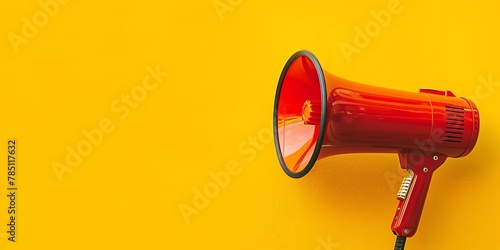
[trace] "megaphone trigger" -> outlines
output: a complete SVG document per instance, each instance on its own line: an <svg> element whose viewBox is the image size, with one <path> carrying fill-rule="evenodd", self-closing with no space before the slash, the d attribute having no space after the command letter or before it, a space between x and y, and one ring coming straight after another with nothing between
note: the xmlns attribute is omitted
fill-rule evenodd
<svg viewBox="0 0 500 250"><path fill-rule="evenodd" d="M407 169L410 174L409 176L404 178L398 196L399 203L394 218L391 228L394 234L398 236L411 237L416 233L423 209L433 173L437 169L444 163L447 157L445 155L431 154L424 155L424 161L418 161L412 160L411 153L399 153L400 164L403 169Z"/></svg>

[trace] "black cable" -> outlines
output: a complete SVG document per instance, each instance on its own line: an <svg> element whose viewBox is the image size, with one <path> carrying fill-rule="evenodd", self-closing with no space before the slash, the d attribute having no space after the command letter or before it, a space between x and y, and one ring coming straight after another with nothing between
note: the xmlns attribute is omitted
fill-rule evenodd
<svg viewBox="0 0 500 250"><path fill-rule="evenodd" d="M395 245L394 250L404 250L406 239L406 237L402 236L397 236Z"/></svg>

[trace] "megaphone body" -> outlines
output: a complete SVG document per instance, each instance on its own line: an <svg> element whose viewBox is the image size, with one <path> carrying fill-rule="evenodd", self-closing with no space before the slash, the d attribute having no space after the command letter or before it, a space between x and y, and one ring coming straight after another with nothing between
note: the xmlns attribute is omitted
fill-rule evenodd
<svg viewBox="0 0 500 250"><path fill-rule="evenodd" d="M316 160L333 155L349 153L398 153L402 168L409 170L409 176L404 179L398 195L400 201L391 230L398 236L411 237L416 231L432 174L448 157L462 157L471 152L477 140L479 131L479 113L473 102L464 98L457 97L450 91L441 91L429 89L422 89L418 92L410 92L367 85L343 79L323 70L315 56L307 51L299 51L288 60L281 74L275 98L274 115L274 133L277 155L283 169L290 177L297 178L302 177L310 171Z"/></svg>

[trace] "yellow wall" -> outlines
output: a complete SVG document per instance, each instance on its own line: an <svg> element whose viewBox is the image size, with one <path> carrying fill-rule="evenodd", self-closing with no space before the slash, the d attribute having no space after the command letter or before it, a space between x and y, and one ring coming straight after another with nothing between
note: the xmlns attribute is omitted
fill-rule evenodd
<svg viewBox="0 0 500 250"><path fill-rule="evenodd" d="M324 69L344 78L379 86L411 91L427 88L451 90L457 95L474 99L480 110L481 130L476 149L466 158L448 160L435 174L417 235L407 241L407 249L499 249L500 223L499 144L500 67L499 5L494 1L433 1L428 0L320 1L207 0L203 1L135 1L31 0L33 1L0 1L0 95L2 160L7 158L6 145L9 138L17 139L16 243L8 241L7 226L0 227L0 249L392 249L394 241L390 226L397 203L395 196L404 172L400 170L396 155L357 154L336 156L320 161L310 174L299 180L290 179L280 169L270 137L273 102L278 78L286 59L297 50L308 49L317 55ZM9 224L8 197L4 195L0 200L0 225ZM364 30L368 25L371 35L367 41L356 40L357 29ZM0 187L7 193L7 170L5 161L0 176ZM390 13L390 18L377 22L376 13Z"/></svg>

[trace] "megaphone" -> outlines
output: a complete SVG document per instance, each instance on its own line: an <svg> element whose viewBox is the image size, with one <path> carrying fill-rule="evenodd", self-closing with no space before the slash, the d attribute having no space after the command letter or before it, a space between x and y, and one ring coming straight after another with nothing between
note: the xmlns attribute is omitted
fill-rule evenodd
<svg viewBox="0 0 500 250"><path fill-rule="evenodd" d="M479 113L474 103L468 99L457 97L450 91L422 89L418 92L410 92L373 86L346 80L323 70L317 58L310 51L297 51L286 63L279 79L275 98L273 124L275 147L279 161L285 173L292 178L300 178L308 173L318 159L340 154L353 153L397 153L402 168L408 170L408 176L404 178L397 196L399 202L391 228L393 233L397 236L396 249L403 249L406 238L413 236L416 232L433 172L449 157L457 158L468 155L476 144L479 132Z"/></svg>

